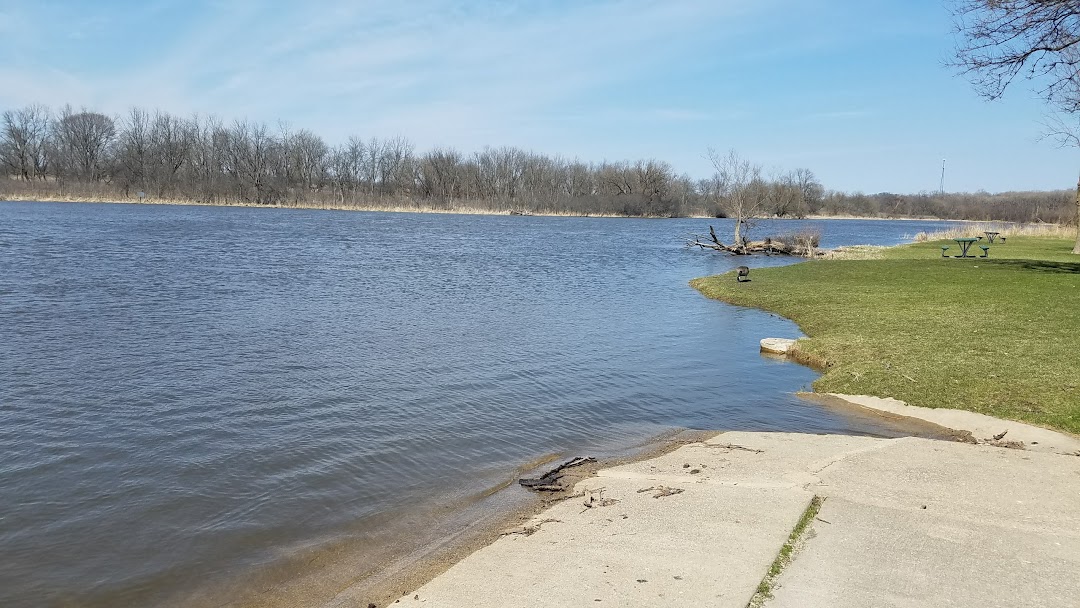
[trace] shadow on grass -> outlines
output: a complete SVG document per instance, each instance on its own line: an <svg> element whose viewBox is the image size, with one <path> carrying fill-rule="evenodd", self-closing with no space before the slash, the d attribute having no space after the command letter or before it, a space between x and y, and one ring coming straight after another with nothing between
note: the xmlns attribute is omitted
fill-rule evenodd
<svg viewBox="0 0 1080 608"><path fill-rule="evenodd" d="M1037 260L1026 260L1006 259L1004 260L985 260L988 262L999 266L1012 267L1017 269L1051 273L1057 273L1080 274L1080 263L1047 261Z"/></svg>

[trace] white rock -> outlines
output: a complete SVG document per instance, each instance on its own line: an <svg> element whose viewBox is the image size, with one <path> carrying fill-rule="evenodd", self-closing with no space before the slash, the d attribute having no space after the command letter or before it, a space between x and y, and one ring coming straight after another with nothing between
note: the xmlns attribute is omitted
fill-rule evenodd
<svg viewBox="0 0 1080 608"><path fill-rule="evenodd" d="M792 339L776 338L765 338L760 341L760 348L761 352L784 355L788 354L789 350L794 346L796 340Z"/></svg>

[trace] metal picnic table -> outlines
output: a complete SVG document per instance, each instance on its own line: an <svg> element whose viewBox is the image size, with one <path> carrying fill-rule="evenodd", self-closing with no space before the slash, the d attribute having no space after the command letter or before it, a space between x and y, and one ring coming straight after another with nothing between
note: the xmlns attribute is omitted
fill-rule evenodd
<svg viewBox="0 0 1080 608"><path fill-rule="evenodd" d="M991 231L986 231L985 234L989 243L993 244L1000 233Z"/></svg>
<svg viewBox="0 0 1080 608"><path fill-rule="evenodd" d="M961 255L953 257L959 258L978 257L973 255L969 256L968 251L972 244L979 241L981 239L972 237L973 238L958 238L954 239L961 248Z"/></svg>

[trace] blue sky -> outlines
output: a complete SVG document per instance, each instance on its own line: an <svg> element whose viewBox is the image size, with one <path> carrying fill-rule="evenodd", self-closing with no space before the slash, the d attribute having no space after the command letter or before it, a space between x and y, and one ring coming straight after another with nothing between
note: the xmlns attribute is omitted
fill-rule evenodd
<svg viewBox="0 0 1080 608"><path fill-rule="evenodd" d="M420 152L442 144L468 152L502 144L587 161L657 158L696 178L711 174L706 149L734 149L769 170L807 167L829 188L870 193L932 191L938 188L942 159L947 159L946 190L955 191L1071 188L1080 167L1080 151L1043 140L1045 107L1023 83L999 102L985 102L944 64L955 43L946 0L756 0L752 2L720 0L308 0L304 2L258 2L250 0L168 0L120 1L0 0L0 110L32 103L83 106L119 116L135 105L183 114L213 114L227 121L246 118L310 129L334 144L350 136L406 136Z"/></svg>

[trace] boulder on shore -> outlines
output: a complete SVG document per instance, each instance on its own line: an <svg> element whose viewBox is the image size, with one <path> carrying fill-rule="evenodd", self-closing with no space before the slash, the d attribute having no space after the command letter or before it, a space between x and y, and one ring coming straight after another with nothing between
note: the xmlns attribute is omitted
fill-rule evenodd
<svg viewBox="0 0 1080 608"><path fill-rule="evenodd" d="M793 339L775 338L765 338L760 341L760 348L761 352L783 355L787 355L797 341Z"/></svg>

